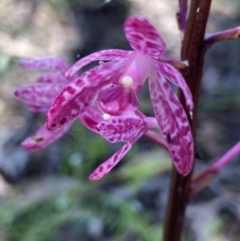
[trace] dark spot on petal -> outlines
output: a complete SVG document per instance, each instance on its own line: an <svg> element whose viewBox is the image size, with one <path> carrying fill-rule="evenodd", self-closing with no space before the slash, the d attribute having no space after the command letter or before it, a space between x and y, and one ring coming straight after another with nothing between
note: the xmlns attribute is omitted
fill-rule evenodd
<svg viewBox="0 0 240 241"><path fill-rule="evenodd" d="M70 86L69 86L67 87L66 87L65 91L69 93L69 94L73 94L77 91L75 89Z"/></svg>
<svg viewBox="0 0 240 241"><path fill-rule="evenodd" d="M146 46L149 48L151 48L155 49L159 47L159 46L155 44L150 42L146 42Z"/></svg>
<svg viewBox="0 0 240 241"><path fill-rule="evenodd" d="M97 127L98 122L93 118L89 117L90 116L85 116L84 119L87 125L88 124L90 127L95 128L96 128L97 131L101 130L98 128L100 127Z"/></svg>
<svg viewBox="0 0 240 241"><path fill-rule="evenodd" d="M163 86L164 84L164 88L168 89L169 88L169 84L166 82L164 82Z"/></svg>
<svg viewBox="0 0 240 241"><path fill-rule="evenodd" d="M56 123L52 123L51 128L55 128L57 126Z"/></svg>
<svg viewBox="0 0 240 241"><path fill-rule="evenodd" d="M50 109L50 112L51 114L55 112L55 108Z"/></svg>
<svg viewBox="0 0 240 241"><path fill-rule="evenodd" d="M135 22L133 22L129 24L132 28L136 28L139 27L139 24Z"/></svg>
<svg viewBox="0 0 240 241"><path fill-rule="evenodd" d="M142 41L143 39L143 37L137 34L132 34L131 37L135 39L133 40Z"/></svg>
<svg viewBox="0 0 240 241"><path fill-rule="evenodd" d="M83 83L82 79L80 78L74 83L78 86L81 86Z"/></svg>
<svg viewBox="0 0 240 241"><path fill-rule="evenodd" d="M177 109L175 112L175 114L177 117L181 117L182 111L181 109Z"/></svg>
<svg viewBox="0 0 240 241"><path fill-rule="evenodd" d="M65 123L66 123L67 119L64 117L58 122L62 125Z"/></svg>
<svg viewBox="0 0 240 241"><path fill-rule="evenodd" d="M118 158L117 154L116 156L115 154L113 161L115 164Z"/></svg>
<svg viewBox="0 0 240 241"><path fill-rule="evenodd" d="M167 142L170 144L172 142L172 138L170 134L167 134Z"/></svg>

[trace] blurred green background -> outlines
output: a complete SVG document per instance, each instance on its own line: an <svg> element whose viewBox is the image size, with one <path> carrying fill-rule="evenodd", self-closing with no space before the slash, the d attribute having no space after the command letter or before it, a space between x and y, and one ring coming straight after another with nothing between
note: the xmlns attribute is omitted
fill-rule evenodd
<svg viewBox="0 0 240 241"><path fill-rule="evenodd" d="M122 27L124 21L130 14L141 14L149 18L159 31L167 43L169 54L179 59L180 37L175 20L175 14L177 10L177 1L145 0L134 0L130 1L116 0L109 1L97 0L0 0L0 172L0 241L136 241L161 241L163 219L165 211L170 174L171 162L166 151L142 138L115 169L101 181L91 182L87 176L102 162L120 148L122 144L111 144L85 129L80 123L76 122L65 136L42 151L29 153L21 149L20 144L26 137L33 134L44 121L44 116L29 112L25 106L14 99L13 92L17 86L34 82L38 72L22 70L18 65L19 59L27 57L61 56L71 63L84 56L98 50L109 48L117 48L130 49L125 39ZM215 45L207 54L199 108L199 125L196 149L202 158L196 160L196 171L202 169L210 162L215 160L223 154L240 139L240 41L236 40ZM239 156L225 168L211 185L196 196L188 208L184 233L184 240L204 241L213 240L217 241L240 240L240 161ZM208 32L221 30L240 25L240 4L238 0L224 1L213 1L208 27ZM140 94L142 111L149 115L153 114L147 87Z"/></svg>

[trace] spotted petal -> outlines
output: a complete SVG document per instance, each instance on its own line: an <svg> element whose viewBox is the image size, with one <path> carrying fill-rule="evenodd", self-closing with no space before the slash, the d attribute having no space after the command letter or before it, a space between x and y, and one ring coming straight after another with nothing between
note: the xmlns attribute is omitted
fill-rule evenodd
<svg viewBox="0 0 240 241"><path fill-rule="evenodd" d="M112 49L108 50L104 50L97 52L91 54L85 57L84 57L75 63L66 73L66 77L69 78L73 77L80 69L92 62L97 61L104 61L119 60L123 58L127 58L134 52L132 51L127 51L115 49Z"/></svg>
<svg viewBox="0 0 240 241"><path fill-rule="evenodd" d="M101 90L109 85L118 81L120 77L123 72L126 65L126 61L117 61L113 63L107 63L103 64L83 73L80 77L72 81L59 95L52 104L50 108L47 116L48 128L53 129L61 126L67 122L72 120L85 111L93 101Z"/></svg>
<svg viewBox="0 0 240 241"><path fill-rule="evenodd" d="M138 131L146 127L143 119L134 112L129 112L120 116L111 116L108 120L104 120L100 122L97 126L100 135L104 138L110 142L114 143L119 142L129 142Z"/></svg>
<svg viewBox="0 0 240 241"><path fill-rule="evenodd" d="M192 168L193 160L193 141L192 136L186 114L177 97L163 76L162 76L160 71L156 72L154 71L151 76L149 83L151 96L152 101L156 118L160 129L167 143L170 154L172 158L174 164L179 173L183 175L187 175Z"/></svg>
<svg viewBox="0 0 240 241"><path fill-rule="evenodd" d="M20 87L15 90L15 95L18 99L27 104L30 106L36 106L40 107L45 106L50 106L50 105L53 100L62 89L64 88L65 84L57 84L51 83L47 84L43 83L39 83L37 84L33 84Z"/></svg>
<svg viewBox="0 0 240 241"><path fill-rule="evenodd" d="M147 120L152 118L147 118L141 113L139 111L135 112L127 112L121 115L117 116L112 116L105 113L98 107L97 103L96 103L79 116L79 118L81 123L86 127L92 131L96 133L101 135L102 137L110 142L114 143L119 142L127 142L132 139L132 138L139 129L146 128L149 121Z"/></svg>
<svg viewBox="0 0 240 241"><path fill-rule="evenodd" d="M69 67L67 63L62 59L58 57L47 57L45 58L26 59L21 60L20 63L21 67L28 69L36 69L51 70L65 72Z"/></svg>
<svg viewBox="0 0 240 241"><path fill-rule="evenodd" d="M170 81L174 84L181 88L185 96L186 100L187 107L191 110L193 109L193 104L192 95L187 84L185 80L179 71L170 65L166 63L163 63L155 61L156 62L155 65L158 65L159 71Z"/></svg>
<svg viewBox="0 0 240 241"><path fill-rule="evenodd" d="M165 53L166 47L165 43L161 37L159 35L157 31L150 23L147 19L141 16L135 16L127 19L124 26L125 34L130 44L134 50L139 51L154 58L158 58Z"/></svg>
<svg viewBox="0 0 240 241"><path fill-rule="evenodd" d="M112 170L122 159L132 147L138 139L142 136L145 131L146 130L142 129L138 131L134 137L121 148L112 156L98 167L89 177L92 180L96 180L100 179Z"/></svg>
<svg viewBox="0 0 240 241"><path fill-rule="evenodd" d="M29 137L21 143L21 146L28 151L35 151L43 149L48 145L52 143L58 139L69 129L72 124L72 122L70 122L66 125L65 125L61 128L59 128L55 130L48 130L45 123L40 129L39 129L33 137Z"/></svg>

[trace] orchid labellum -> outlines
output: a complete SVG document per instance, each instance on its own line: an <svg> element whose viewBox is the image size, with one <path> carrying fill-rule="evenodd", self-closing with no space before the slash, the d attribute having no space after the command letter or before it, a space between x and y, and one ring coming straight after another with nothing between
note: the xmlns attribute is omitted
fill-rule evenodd
<svg viewBox="0 0 240 241"><path fill-rule="evenodd" d="M125 144L112 156L98 167L90 176L90 180L96 180L101 178L109 172L127 153L141 136L145 134L149 129L157 129L157 124L156 119L152 117L147 117L139 111L130 111L118 116L112 116L108 114L103 112L99 107L97 103L95 103L85 112L79 116L80 121L89 129L94 132L101 135L105 139L110 142L114 143L119 142L125 142ZM165 144L163 140L163 145Z"/></svg>

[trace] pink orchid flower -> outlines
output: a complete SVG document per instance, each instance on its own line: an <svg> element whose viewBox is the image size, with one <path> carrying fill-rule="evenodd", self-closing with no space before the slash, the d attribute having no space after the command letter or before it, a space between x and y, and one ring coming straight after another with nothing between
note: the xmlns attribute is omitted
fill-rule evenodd
<svg viewBox="0 0 240 241"><path fill-rule="evenodd" d="M21 67L28 69L37 69L48 70L52 72L43 73L37 78L38 82L34 84L25 85L20 87L15 90L15 96L21 101L26 104L31 111L40 112L46 112L54 99L60 92L69 82L69 79L66 78L64 74L69 68L68 64L63 60L57 57L46 57L48 58L30 59L25 59L20 62ZM70 127L72 125L72 121L64 126L58 129L52 130L47 130L46 123L42 126L38 130L33 137L29 137L22 142L21 145L23 148L29 151L35 151L43 149L48 145L60 138Z"/></svg>
<svg viewBox="0 0 240 241"><path fill-rule="evenodd" d="M175 68L164 61L169 58L166 54L166 45L155 29L148 20L139 16L135 17L130 17L125 23L124 28L126 37L134 51L110 50L105 50L94 53L80 60L69 69L66 73L66 77L71 79L77 71L86 65L94 61L102 61L98 66L85 72L73 81L66 87L63 90L53 102L47 114L47 125L49 129L53 129L58 128L71 121L89 108L94 101L98 101L99 105L104 112L113 115L120 115L129 111L136 111L138 106L137 94L148 77L151 97L155 114L159 128L167 143L168 148L174 164L179 173L183 175L187 175L191 169L194 157L192 136L186 114L175 93L167 81L169 81L181 88L185 96L187 106L189 110L193 109L192 97L188 87L183 77Z"/></svg>

